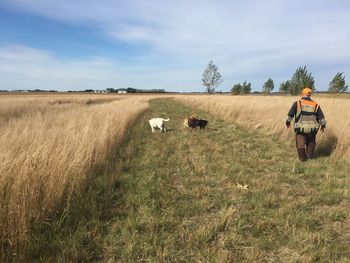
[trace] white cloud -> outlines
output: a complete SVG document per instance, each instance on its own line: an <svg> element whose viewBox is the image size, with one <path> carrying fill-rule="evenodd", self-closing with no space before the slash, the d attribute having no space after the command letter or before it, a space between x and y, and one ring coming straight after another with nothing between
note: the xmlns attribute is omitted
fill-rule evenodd
<svg viewBox="0 0 350 263"><path fill-rule="evenodd" d="M0 49L0 60L3 62L9 61L18 62L30 62L45 61L49 60L51 56L49 52L46 52L42 51L32 48L19 45L10 45L6 48Z"/></svg>
<svg viewBox="0 0 350 263"><path fill-rule="evenodd" d="M130 86L141 89L165 89L169 91L173 91L178 90L187 83L193 87L193 75L201 75L194 70L180 69L172 69L149 67L142 63L126 66L106 58L97 57L83 60L63 60L46 51L18 45L9 45L4 47L0 47L0 89L40 89L73 90L94 89L117 88L125 88Z"/></svg>
<svg viewBox="0 0 350 263"><path fill-rule="evenodd" d="M277 0L263 1L256 0L246 1L152 1L114 1L110 0L98 1L69 0L53 1L40 0L36 1L16 0L4 0L2 5L44 16L53 19L69 23L89 23L100 27L116 39L130 42L141 41L151 44L153 48L159 51L180 53L184 54L213 55L228 52L240 52L270 48L282 48L315 42L327 42L331 39L340 39L343 35L350 37L338 26L349 24L350 20L346 7L337 5L334 1L297 1L289 2Z"/></svg>
<svg viewBox="0 0 350 263"><path fill-rule="evenodd" d="M1 62L0 67L1 89L57 89L61 90L70 89L82 89L96 87L104 88L102 87L113 81L122 85L124 81L122 77L117 75L120 71L115 63L101 58L94 58L84 61L64 61L57 58L53 55L46 51L17 45L11 45L4 47L0 47L0 58Z"/></svg>

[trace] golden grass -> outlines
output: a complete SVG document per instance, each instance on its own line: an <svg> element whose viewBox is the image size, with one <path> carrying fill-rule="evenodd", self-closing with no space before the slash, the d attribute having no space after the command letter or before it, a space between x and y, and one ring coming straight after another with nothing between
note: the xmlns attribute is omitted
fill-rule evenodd
<svg viewBox="0 0 350 263"><path fill-rule="evenodd" d="M149 100L160 96L148 95L143 96L99 94L49 94L23 95L1 94L0 101L0 253L5 250L15 251L24 246L33 223L43 222L64 205L69 205L69 198L74 193L84 190L89 175L95 167L104 163L111 151L120 143L127 128L139 114L147 108ZM253 129L261 129L270 134L277 134L286 139L292 140L292 131L286 129L284 123L287 111L296 97L244 96L225 96L181 95L175 97L192 105L194 111L200 108L220 116L225 120L232 121ZM318 136L320 145L338 141L334 152L350 161L350 133L348 132L350 115L350 100L337 97L314 97L320 103L328 122L327 132ZM224 219L222 225L227 225ZM180 119L179 126L183 125Z"/></svg>
<svg viewBox="0 0 350 263"><path fill-rule="evenodd" d="M148 101L156 96L122 96L100 95L17 95L1 95L0 100L0 195L0 251L15 251L22 247L28 237L28 232L33 223L42 222L56 210L64 205L69 205L69 199L72 193L83 189L89 174L96 167L104 162L113 148L120 142L126 129L135 118L148 107Z"/></svg>
<svg viewBox="0 0 350 263"><path fill-rule="evenodd" d="M198 109L202 109L219 116L228 121L235 122L246 127L253 129L261 129L269 134L279 134L283 139L292 140L293 129L286 129L285 124L285 120L288 112L292 104L298 97L284 96L241 96L209 95L176 96L178 100L187 102L192 107L194 112ZM318 137L318 144L321 149L322 146L322 153L327 155L331 152L339 156L343 156L345 160L350 160L350 121L350 102L347 96L313 96L313 99L319 103L326 117L327 123L327 128L325 134L319 133Z"/></svg>

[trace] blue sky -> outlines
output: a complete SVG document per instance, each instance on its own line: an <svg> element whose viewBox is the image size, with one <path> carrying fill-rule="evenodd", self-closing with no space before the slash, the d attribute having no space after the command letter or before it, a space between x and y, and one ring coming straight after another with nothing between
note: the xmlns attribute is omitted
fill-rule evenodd
<svg viewBox="0 0 350 263"><path fill-rule="evenodd" d="M172 1L132 0L122 1L102 0L98 1L78 0L62 0L58 1L38 0L0 0L0 89L36 89L76 90L132 87L142 89L164 89L168 91L204 91L200 78L208 62L212 59L223 75L224 81L217 90L228 91L236 83L247 80L252 83L253 90L261 91L263 83L270 77L274 80L276 90L282 81L289 79L298 67L306 65L315 78L317 90L326 90L330 81L337 72L344 72L347 82L350 77L350 1L344 0L288 0L206 1Z"/></svg>

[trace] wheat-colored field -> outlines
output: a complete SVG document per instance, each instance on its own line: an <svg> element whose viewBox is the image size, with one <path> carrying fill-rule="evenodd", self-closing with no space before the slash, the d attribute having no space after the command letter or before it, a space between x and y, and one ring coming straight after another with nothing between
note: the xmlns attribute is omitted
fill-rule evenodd
<svg viewBox="0 0 350 263"><path fill-rule="evenodd" d="M36 223L42 223L56 211L60 211L69 205L71 195L84 190L90 174L100 165L104 164L110 154L122 140L126 130L140 113L146 109L150 100L159 97L165 98L166 96L147 95L143 96L99 94L27 94L23 95L1 94L0 99L0 244L0 251L16 251L24 245L29 236L31 226ZM219 116L228 121L253 129L261 129L269 134L279 134L282 138L293 141L292 131L285 128L285 118L290 106L297 97L279 96L238 96L172 95L177 99L191 104L193 113L201 109ZM345 159L350 160L350 133L348 132L350 115L350 100L344 97L314 97L320 104L328 121L326 133L318 135L319 145L326 145L335 155L343 155ZM179 116L178 127L182 127L181 115Z"/></svg>
<svg viewBox="0 0 350 263"><path fill-rule="evenodd" d="M72 193L82 190L90 172L107 159L110 152L121 140L126 129L138 115L148 107L148 103L152 96L84 95L30 95L0 95L0 102L0 213L0 250L15 251L20 248L28 237L28 232L33 223L42 222L55 210L69 204L69 198Z"/></svg>
<svg viewBox="0 0 350 263"><path fill-rule="evenodd" d="M269 134L278 134L283 138L289 140L293 140L293 133L292 129L286 129L285 122L288 112L292 104L299 97L285 96L246 96L194 95L190 96L187 95L175 97L179 100L184 101L191 105L194 113L198 109L202 109L211 113L219 116L228 121L235 122L246 127L253 129L260 129ZM320 104L327 121L327 128L324 134L319 133L318 137L318 142L319 148L322 148L321 153L327 155L331 153L339 156L343 156L345 159L350 160L350 101L348 96L317 96L311 97Z"/></svg>

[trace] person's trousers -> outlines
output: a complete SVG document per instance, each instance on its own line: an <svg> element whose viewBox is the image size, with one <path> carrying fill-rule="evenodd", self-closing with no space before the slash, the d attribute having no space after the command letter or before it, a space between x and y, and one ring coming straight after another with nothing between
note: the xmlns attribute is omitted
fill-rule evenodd
<svg viewBox="0 0 350 263"><path fill-rule="evenodd" d="M316 134L296 134L296 145L298 153L298 156L301 161L305 161L308 159L309 159L313 158L313 154L316 146Z"/></svg>

